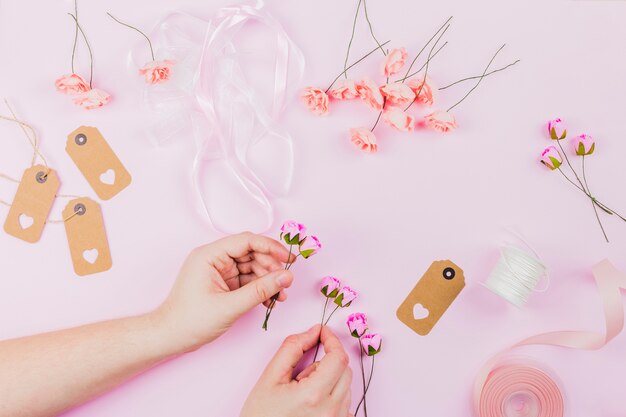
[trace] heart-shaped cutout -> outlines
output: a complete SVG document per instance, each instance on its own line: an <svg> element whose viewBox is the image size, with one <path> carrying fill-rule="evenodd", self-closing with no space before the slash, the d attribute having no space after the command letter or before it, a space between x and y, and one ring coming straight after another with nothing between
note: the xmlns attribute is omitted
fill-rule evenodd
<svg viewBox="0 0 626 417"><path fill-rule="evenodd" d="M33 225L34 221L33 217L29 216L25 214L21 214L18 216L18 220L20 225L23 230L27 229Z"/></svg>
<svg viewBox="0 0 626 417"><path fill-rule="evenodd" d="M429 310L425 308L422 304L418 303L414 305L413 310L413 315L415 320L419 320L427 318L429 315Z"/></svg>
<svg viewBox="0 0 626 417"><path fill-rule="evenodd" d="M97 259L99 254L97 249L93 248L95 249L90 249L83 251L83 258L88 262L93 265Z"/></svg>
<svg viewBox="0 0 626 417"><path fill-rule="evenodd" d="M103 173L99 177L101 182L108 185L113 185L115 182L115 172L113 169L109 169Z"/></svg>

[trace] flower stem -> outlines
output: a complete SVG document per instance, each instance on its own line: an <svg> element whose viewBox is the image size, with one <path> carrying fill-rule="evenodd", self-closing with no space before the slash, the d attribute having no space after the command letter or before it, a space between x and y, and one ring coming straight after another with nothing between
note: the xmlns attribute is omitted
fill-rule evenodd
<svg viewBox="0 0 626 417"><path fill-rule="evenodd" d="M77 0L75 0L74 3L74 13L76 17L75 34L75 36L72 50L71 63L71 70L72 74L75 74L74 63L75 54L77 45L78 35L79 30L78 27L78 23L77 19L78 15L77 10Z"/></svg>
<svg viewBox="0 0 626 417"><path fill-rule="evenodd" d="M372 37L377 44L379 49L381 50L384 56L388 55L387 54L380 43L377 39L373 31L372 25L368 15L367 8L366 0L362 0L363 2L365 15L369 28Z"/></svg>
<svg viewBox="0 0 626 417"><path fill-rule="evenodd" d="M449 112L455 107L457 106L465 100L479 85L483 79L486 75L487 72L493 61L501 50L505 47L506 44L503 44L496 52L491 59L485 69L483 73L479 78L478 82L473 86L463 98L446 110Z"/></svg>
<svg viewBox="0 0 626 417"><path fill-rule="evenodd" d="M454 16L450 16L444 23L433 35L417 54L409 66L405 74L404 78L402 78L400 82L405 82L403 81L410 77L409 76L410 71L417 60L421 54L437 35L450 21L453 17Z"/></svg>
<svg viewBox="0 0 626 417"><path fill-rule="evenodd" d="M320 323L323 327L324 323L324 320L328 304L329 300L329 297L327 297L324 306L322 318ZM317 343L315 352L313 360L312 364L313 363L315 363L317 356L319 352L320 343L320 339L318 337L318 341Z"/></svg>
<svg viewBox="0 0 626 417"><path fill-rule="evenodd" d="M443 87L439 88L439 90L444 90L455 85L463 82L466 81L474 79L481 78L481 76L472 76L474 77L469 77L461 79ZM495 73L505 70L521 61L522 60L518 59L515 61L505 66L489 72L483 75L485 76L482 77L486 77Z"/></svg>
<svg viewBox="0 0 626 417"><path fill-rule="evenodd" d="M265 319L262 325L263 330L267 331L268 322L273 309L279 296L280 292L271 297L270 302L266 310ZM293 244L291 244L289 248L289 251L288 260L285 266L285 270L288 270L293 263L293 262L288 261L291 259Z"/></svg>
<svg viewBox="0 0 626 417"><path fill-rule="evenodd" d="M155 57L152 44L148 36L143 32L139 29L135 27L121 21L114 17L111 13L107 12L108 15L114 20L118 23L122 25L132 29L136 31L146 38L147 41L149 45L152 58L153 62L155 59Z"/></svg>
<svg viewBox="0 0 626 417"><path fill-rule="evenodd" d="M359 0L354 18L350 40L348 45L345 59L344 64L344 75L346 79L348 78L347 73L347 64L349 57L350 50L351 48L355 33L356 24L362 0Z"/></svg>
<svg viewBox="0 0 626 417"><path fill-rule="evenodd" d="M365 59L378 50L378 47L377 47L371 51L358 60L353 63L349 66L335 78L327 88L325 91L327 94L337 80L343 75L347 73L347 71ZM389 43L391 41L387 41L380 45L383 46Z"/></svg>
<svg viewBox="0 0 626 417"><path fill-rule="evenodd" d="M372 379L374 368L374 366L375 356L372 356L372 362L369 376L367 384L364 385L364 393L362 398L358 405L354 415L356 416L360 407L363 403L365 416L367 417L366 396L367 392L369 389ZM361 353L361 360L363 356L363 350L361 346L360 345ZM364 374L363 373L363 378L365 378Z"/></svg>
<svg viewBox="0 0 626 417"><path fill-rule="evenodd" d="M340 306L338 304L333 311L331 313L326 320L323 325L325 326L327 325L329 321L337 310L338 310Z"/></svg>
<svg viewBox="0 0 626 417"><path fill-rule="evenodd" d="M605 230L598 214L598 213L595 202L594 203L593 198L591 201L594 212L597 220L599 224L605 239L608 244L609 240ZM585 155L582 155L582 173L585 187L590 196L591 192L588 185L586 177L585 166Z"/></svg>
<svg viewBox="0 0 626 417"><path fill-rule="evenodd" d="M77 17L70 13L68 13L75 21L77 26L80 31L87 46L89 52L90 58L90 72L89 85L91 89L92 87L93 71L93 54L85 33L82 28L78 21ZM73 63L73 59L72 57L72 61Z"/></svg>
<svg viewBox="0 0 626 417"><path fill-rule="evenodd" d="M411 77L420 73L426 66L448 43L447 41L433 53L430 59L425 63L416 71L400 79L398 79L394 81L395 83L402 82Z"/></svg>
<svg viewBox="0 0 626 417"><path fill-rule="evenodd" d="M359 403L358 404L354 414L355 417L358 415L358 412L362 403L363 403L365 399L366 389L366 381L364 369L363 354L363 349L361 343L361 335L358 339L358 346L360 353L360 366L362 378L363 390L363 394Z"/></svg>
<svg viewBox="0 0 626 417"><path fill-rule="evenodd" d="M584 192L584 186L577 173L574 169L567 155L560 142L560 140L556 140L559 147L570 169L583 190Z"/></svg>

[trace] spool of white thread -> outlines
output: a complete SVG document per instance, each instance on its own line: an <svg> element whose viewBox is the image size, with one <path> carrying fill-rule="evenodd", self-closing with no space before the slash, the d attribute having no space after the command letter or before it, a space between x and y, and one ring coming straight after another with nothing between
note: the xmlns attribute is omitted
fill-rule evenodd
<svg viewBox="0 0 626 417"><path fill-rule="evenodd" d="M547 290L549 283L549 278L546 272L546 268L541 261L534 256L514 246L509 245L501 248L501 254L500 258L484 284L483 285L496 294L503 298L517 307L521 307L525 305L531 292L542 292ZM546 277L546 287L540 290L535 290L542 277Z"/></svg>

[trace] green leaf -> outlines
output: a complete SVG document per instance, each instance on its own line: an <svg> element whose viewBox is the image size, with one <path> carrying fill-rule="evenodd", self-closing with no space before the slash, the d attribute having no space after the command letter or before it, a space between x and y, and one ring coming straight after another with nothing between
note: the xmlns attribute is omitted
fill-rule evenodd
<svg viewBox="0 0 626 417"><path fill-rule="evenodd" d="M313 249L308 249L310 250L301 251L300 254L302 257L306 259L311 256L315 253L315 250Z"/></svg>
<svg viewBox="0 0 626 417"><path fill-rule="evenodd" d="M565 139L567 134L567 130L565 128L563 132L563 133L559 139Z"/></svg>
<svg viewBox="0 0 626 417"><path fill-rule="evenodd" d="M337 288L333 290L328 296L329 298L331 297L333 298L337 296L339 291Z"/></svg>
<svg viewBox="0 0 626 417"><path fill-rule="evenodd" d="M589 155L593 154L593 153L595 149L595 143L593 143L588 153L586 154Z"/></svg>
<svg viewBox="0 0 626 417"><path fill-rule="evenodd" d="M337 297L336 297L334 301L335 303L336 304L341 307L342 306L343 298L343 294L341 294Z"/></svg>
<svg viewBox="0 0 626 417"><path fill-rule="evenodd" d="M373 356L379 352L370 345L369 347L368 345L368 351L367 355L369 356Z"/></svg>
<svg viewBox="0 0 626 417"><path fill-rule="evenodd" d="M554 127L552 127L550 131L550 133L551 139L556 140L558 139L556 132Z"/></svg>
<svg viewBox="0 0 626 417"><path fill-rule="evenodd" d="M551 160L553 167L550 168L554 170L557 169L561 166L562 163L558 160L555 158L551 156L549 156L550 161Z"/></svg>

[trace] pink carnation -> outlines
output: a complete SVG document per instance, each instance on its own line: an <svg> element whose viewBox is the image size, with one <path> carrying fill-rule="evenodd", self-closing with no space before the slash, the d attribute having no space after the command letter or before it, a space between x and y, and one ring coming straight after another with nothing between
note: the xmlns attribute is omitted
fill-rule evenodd
<svg viewBox="0 0 626 417"><path fill-rule="evenodd" d="M307 106L308 110L317 115L324 115L328 113L329 109L329 97L325 92L318 88L310 87L306 87L302 93L300 97L303 103Z"/></svg>
<svg viewBox="0 0 626 417"><path fill-rule="evenodd" d="M430 84L428 79L424 80L423 76L422 78L413 78L408 81L407 84L413 91L415 95L420 95L416 98L416 102L431 106L433 103L433 92Z"/></svg>
<svg viewBox="0 0 626 417"><path fill-rule="evenodd" d="M285 221L281 227L281 239L284 239L287 244L298 244L305 239L306 235L306 227L302 224L299 223L292 220L287 220L289 221Z"/></svg>
<svg viewBox="0 0 626 417"><path fill-rule="evenodd" d="M430 127L439 132L444 133L456 128L457 126L456 121L453 115L446 111L439 110L425 116L426 125Z"/></svg>
<svg viewBox="0 0 626 417"><path fill-rule="evenodd" d="M401 105L405 105L411 103L415 98L415 92L407 84L401 83L388 83L380 88L381 92L386 99L387 103Z"/></svg>
<svg viewBox="0 0 626 417"><path fill-rule="evenodd" d="M375 136L371 130L367 128L362 127L360 128L350 128L350 134L352 143L356 145L360 149L366 152L373 153L377 152L377 145Z"/></svg>
<svg viewBox="0 0 626 417"><path fill-rule="evenodd" d="M595 148L595 141L592 136L585 134L581 134L573 139L573 145L576 155L582 156L586 155L590 155L594 152Z"/></svg>
<svg viewBox="0 0 626 417"><path fill-rule="evenodd" d="M365 353L369 356L373 356L380 352L382 345L382 337L378 334L367 334L361 338L361 345L363 349L364 353Z"/></svg>
<svg viewBox="0 0 626 417"><path fill-rule="evenodd" d="M563 160L559 152L556 147L550 146L545 149L542 153L540 161L547 167L551 170L557 170L561 165Z"/></svg>
<svg viewBox="0 0 626 417"><path fill-rule="evenodd" d="M358 93L360 98L364 101L371 107L378 111L382 110L384 102L384 100L379 88L370 78L365 78L356 84L356 89Z"/></svg>
<svg viewBox="0 0 626 417"><path fill-rule="evenodd" d="M349 79L341 79L335 83L333 88L329 92L331 97L340 100L345 100L357 98L359 94L356 87L356 81Z"/></svg>
<svg viewBox="0 0 626 417"><path fill-rule="evenodd" d="M391 106L386 108L383 114L383 120L390 126L398 130L405 132L410 132L414 130L415 122L414 118L398 107Z"/></svg>
<svg viewBox="0 0 626 417"><path fill-rule="evenodd" d="M110 95L102 90L98 89L92 89L86 92L85 92L78 95L73 99L75 104L80 106L87 110L94 109L101 107L108 103L111 99Z"/></svg>
<svg viewBox="0 0 626 417"><path fill-rule="evenodd" d="M556 118L548 122L548 132L552 140L557 140L563 139L567 136L567 131L564 124L560 118Z"/></svg>
<svg viewBox="0 0 626 417"><path fill-rule="evenodd" d="M383 65L383 72L385 77L389 77L399 72L404 65L406 61L407 57L407 53L405 48L397 48L390 51L385 58Z"/></svg>
<svg viewBox="0 0 626 417"><path fill-rule="evenodd" d="M347 321L347 325L349 329L352 336L359 338L365 334L368 329L367 319L365 313L354 313L349 315Z"/></svg>
<svg viewBox="0 0 626 417"><path fill-rule="evenodd" d="M88 82L84 78L77 74L72 73L68 75L64 75L55 81L55 86L56 90L62 93L69 94L78 94L87 92L91 89Z"/></svg>
<svg viewBox="0 0 626 417"><path fill-rule="evenodd" d="M146 64L138 70L140 75L144 76L145 82L149 84L156 84L161 83L166 81L170 78L171 74L171 68L176 62L172 60L162 60L158 61L152 61Z"/></svg>
<svg viewBox="0 0 626 417"><path fill-rule="evenodd" d="M340 286L340 281L336 278L331 276L327 276L322 279L321 290L322 294L328 297L336 297Z"/></svg>
<svg viewBox="0 0 626 417"><path fill-rule="evenodd" d="M340 289L338 294L335 300L335 304L341 307L347 307L357 298L357 293L348 286L345 286Z"/></svg>
<svg viewBox="0 0 626 417"><path fill-rule="evenodd" d="M321 250L322 246L319 240L316 236L311 235L306 237L302 243L301 241L299 249L301 256L306 259L313 255L317 253Z"/></svg>

